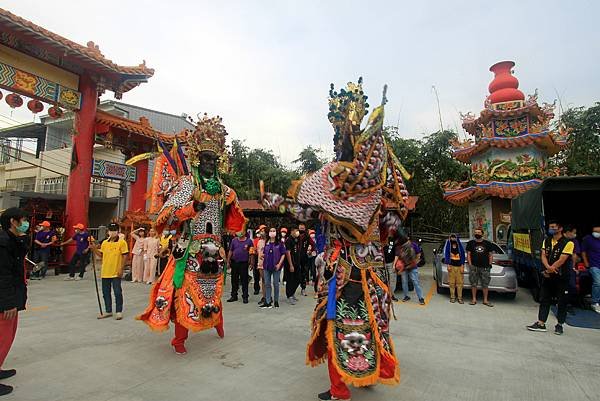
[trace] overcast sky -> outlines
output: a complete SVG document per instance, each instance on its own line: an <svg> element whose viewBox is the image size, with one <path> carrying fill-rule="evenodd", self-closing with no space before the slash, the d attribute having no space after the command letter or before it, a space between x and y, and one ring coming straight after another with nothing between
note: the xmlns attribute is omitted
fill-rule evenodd
<svg viewBox="0 0 600 401"><path fill-rule="evenodd" d="M245 139L249 145L270 148L286 162L292 161L305 145L312 144L330 152L333 133L326 118L328 89L331 82L339 86L362 75L372 106L379 101L383 84L389 84L386 123L399 126L401 136L417 138L440 127L433 86L438 90L444 128L461 130L459 112L480 112L492 74L488 69L495 62L508 59L516 62L515 72L526 95L538 88L540 101L551 102L559 96L564 107L592 104L600 99L600 29L598 25L600 2L596 1L350 1L176 1L52 1L2 0L0 6L81 44L93 39L106 57L122 65L137 65L144 59L156 72L149 82L125 94L121 101L176 114L205 112L222 115L231 138ZM32 115L25 109L13 112L12 118L24 122L31 121ZM0 105L0 118L10 117L10 110L3 100Z"/></svg>

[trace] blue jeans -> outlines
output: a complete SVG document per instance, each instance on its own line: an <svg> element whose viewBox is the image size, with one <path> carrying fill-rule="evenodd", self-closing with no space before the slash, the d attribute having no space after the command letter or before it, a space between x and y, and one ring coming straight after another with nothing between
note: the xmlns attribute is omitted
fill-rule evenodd
<svg viewBox="0 0 600 401"><path fill-rule="evenodd" d="M112 307L111 286L115 295L116 313L122 312L123 306L123 300L121 284L121 278L115 277L117 278L102 278L102 292L105 305L105 313L112 313Z"/></svg>
<svg viewBox="0 0 600 401"><path fill-rule="evenodd" d="M415 268L410 270L404 270L402 273L402 287L404 296L407 297L409 293L408 286L408 276L410 279L413 283L418 298L421 299L423 298L422 290L419 281L418 270L419 269Z"/></svg>
<svg viewBox="0 0 600 401"><path fill-rule="evenodd" d="M272 282L274 289L274 301L278 303L279 301L279 293L280 281L281 269L276 271L266 270L265 268L264 274L266 289L266 303L270 304L272 301L271 293L272 295Z"/></svg>
<svg viewBox="0 0 600 401"><path fill-rule="evenodd" d="M592 289L592 304L596 304L600 303L600 267L592 266L589 269L591 275L593 280Z"/></svg>

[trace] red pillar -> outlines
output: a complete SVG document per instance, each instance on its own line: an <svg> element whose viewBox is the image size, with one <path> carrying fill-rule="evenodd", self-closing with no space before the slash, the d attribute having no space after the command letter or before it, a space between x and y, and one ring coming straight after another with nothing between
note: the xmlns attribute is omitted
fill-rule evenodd
<svg viewBox="0 0 600 401"><path fill-rule="evenodd" d="M138 162L134 165L136 168L136 181L131 184L130 189L130 195L128 209L130 211L146 211L146 198L149 164L148 160L143 160Z"/></svg>
<svg viewBox="0 0 600 401"><path fill-rule="evenodd" d="M98 97L96 85L87 74L80 76L79 89L82 95L82 102L81 109L75 114L74 131L72 138L73 147L72 152L71 169L69 174L66 207L66 239L73 235L73 225L81 223L88 227L88 217L91 177L96 109ZM75 251L75 245L65 247L65 261L70 260Z"/></svg>

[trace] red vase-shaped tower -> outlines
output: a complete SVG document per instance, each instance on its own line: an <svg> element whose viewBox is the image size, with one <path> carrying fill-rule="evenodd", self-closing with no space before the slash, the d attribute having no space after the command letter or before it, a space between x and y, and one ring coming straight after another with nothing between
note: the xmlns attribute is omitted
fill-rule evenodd
<svg viewBox="0 0 600 401"><path fill-rule="evenodd" d="M490 71L496 75L488 87L490 94L488 97L489 102L493 104L498 103L521 100L525 99L524 94L518 89L519 83L518 79L512 75L511 67L514 67L515 63L511 61L503 61L495 64L490 67Z"/></svg>

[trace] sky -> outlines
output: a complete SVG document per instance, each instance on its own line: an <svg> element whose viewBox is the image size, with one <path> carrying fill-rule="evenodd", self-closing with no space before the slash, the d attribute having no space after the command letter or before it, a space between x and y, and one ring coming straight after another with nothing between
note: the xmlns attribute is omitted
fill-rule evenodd
<svg viewBox="0 0 600 401"><path fill-rule="evenodd" d="M271 149L286 165L295 159L304 146L311 144L330 154L333 132L327 118L327 99L330 82L339 87L361 76L372 106L379 102L383 85L389 84L385 124L398 126L402 138L419 138L440 128L434 85L438 93L443 127L463 133L459 112L480 112L493 75L488 68L498 61L513 60L521 91L527 94L539 89L539 100L551 103L558 98L563 107L588 106L600 100L600 29L596 18L600 15L600 2L594 1L389 1L317 0L291 1L204 1L60 1L2 0L0 6L45 28L82 44L94 41L106 57L121 65L138 65L143 60L157 72L148 82L124 94L122 101L175 114L209 113L222 116L231 139L243 139L250 146ZM27 109L12 111L3 100L0 104L0 121L8 119L29 123L33 118ZM113 98L108 91L102 98Z"/></svg>

